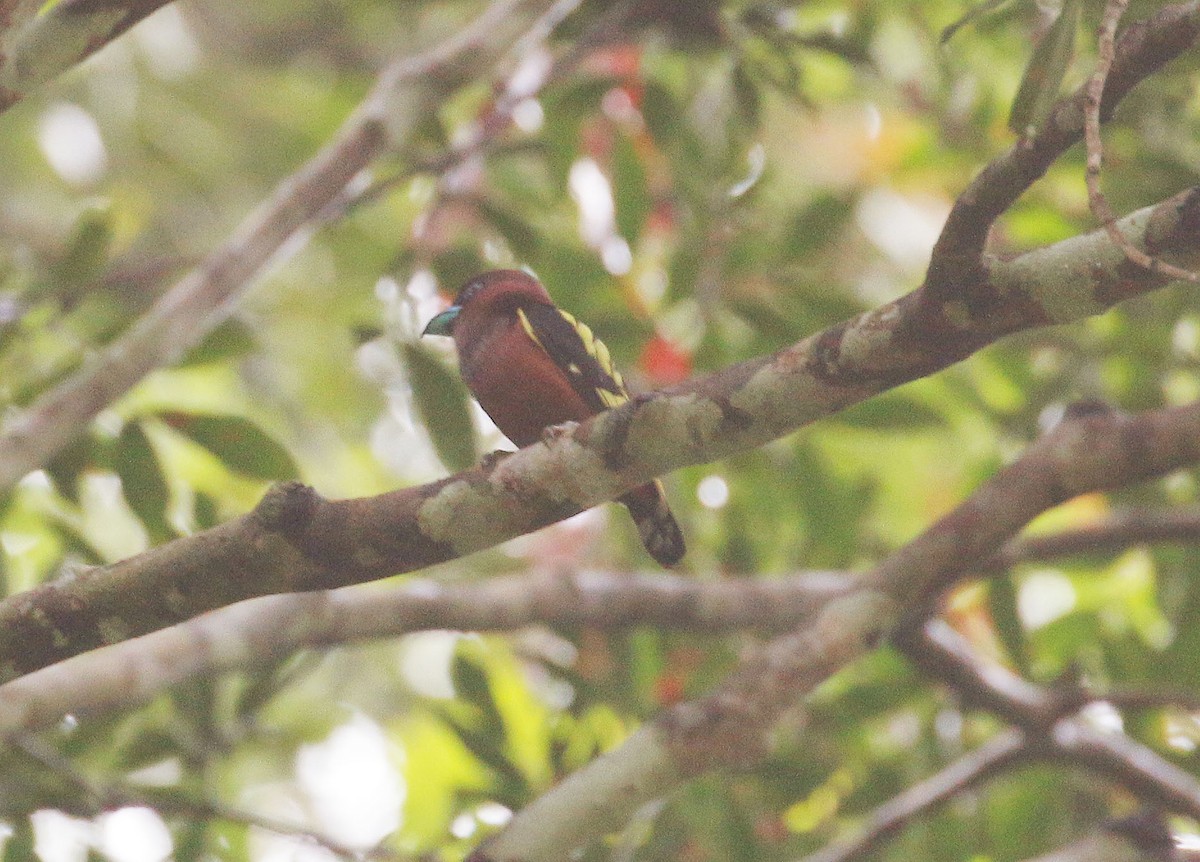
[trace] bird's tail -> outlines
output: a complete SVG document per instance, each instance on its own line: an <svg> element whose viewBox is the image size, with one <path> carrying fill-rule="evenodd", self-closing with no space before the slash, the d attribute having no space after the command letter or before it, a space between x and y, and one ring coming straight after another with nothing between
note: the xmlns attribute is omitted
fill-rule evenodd
<svg viewBox="0 0 1200 862"><path fill-rule="evenodd" d="M674 566L683 556L686 550L682 533L669 508L662 484L657 480L631 491L620 499L630 512L646 550L657 562L665 567Z"/></svg>

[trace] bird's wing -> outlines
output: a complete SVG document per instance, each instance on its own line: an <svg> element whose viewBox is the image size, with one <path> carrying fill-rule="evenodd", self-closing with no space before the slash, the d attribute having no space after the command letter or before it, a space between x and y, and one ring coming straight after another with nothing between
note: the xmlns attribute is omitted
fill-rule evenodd
<svg viewBox="0 0 1200 862"><path fill-rule="evenodd" d="M552 305L535 304L518 309L518 318L526 334L551 357L555 364L566 376L572 387L589 406L599 412L629 401L629 396L620 373L613 366L608 349L592 332L590 328L570 314Z"/></svg>

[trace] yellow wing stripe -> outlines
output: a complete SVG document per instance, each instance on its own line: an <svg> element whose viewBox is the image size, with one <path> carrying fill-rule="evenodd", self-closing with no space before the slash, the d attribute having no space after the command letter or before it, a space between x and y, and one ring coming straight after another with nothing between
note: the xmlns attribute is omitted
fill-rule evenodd
<svg viewBox="0 0 1200 862"><path fill-rule="evenodd" d="M616 387L616 392L606 388L597 387L595 391L600 400L606 407L611 408L627 402L629 399L622 376L613 365L610 352L605 344L595 336L591 329L568 312L559 309L555 309L563 319L567 321L579 336L585 350L598 364L604 373L611 378ZM544 351L549 354L524 309L517 308L518 321L526 335ZM571 363L565 370L569 373L579 376L583 373L577 364Z"/></svg>
<svg viewBox="0 0 1200 862"><path fill-rule="evenodd" d="M628 396L622 393L614 393L608 390L599 388L595 391L607 408L615 407L628 401Z"/></svg>
<svg viewBox="0 0 1200 862"><path fill-rule="evenodd" d="M528 317L523 309L519 308L517 310L518 318L523 330L544 352L545 348L537 335Z"/></svg>
<svg viewBox="0 0 1200 862"><path fill-rule="evenodd" d="M611 377L620 391L615 393L602 389L598 390L603 401L610 407L628 400L622 376L613 365L610 352L605 344L595 336L591 329L568 312L557 308L559 314L572 326L579 335L587 353L595 359L603 371ZM606 395L618 400L611 401Z"/></svg>

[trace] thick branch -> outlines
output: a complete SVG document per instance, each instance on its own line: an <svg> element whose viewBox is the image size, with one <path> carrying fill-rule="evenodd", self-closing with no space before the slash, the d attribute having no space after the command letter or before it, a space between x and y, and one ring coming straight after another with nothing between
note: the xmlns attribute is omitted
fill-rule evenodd
<svg viewBox="0 0 1200 862"><path fill-rule="evenodd" d="M83 716L130 708L191 677L268 665L296 652L432 629L503 631L539 624L559 627L584 626L611 629L642 625L702 632L782 632L816 616L826 602L851 590L856 578L848 573L808 571L778 580L701 580L664 573L636 575L599 573L536 575L443 586L431 581L413 581L385 591L350 588L252 599L140 638L83 654L0 687L0 736L52 726L68 713ZM1055 534L1013 539L984 568L1000 570L1020 561L1055 559L1070 554L1117 550L1148 541L1200 541L1200 511L1168 510L1119 512L1104 521ZM1171 704L1196 709L1196 694L1182 691L1109 690L1104 698L1122 708L1148 708ZM1018 704L1037 709L1037 689L1019 681L1009 691Z"/></svg>
<svg viewBox="0 0 1200 862"><path fill-rule="evenodd" d="M124 561L0 601L0 680L6 680L86 650L133 637L253 596L339 587L420 568L489 547L615 497L660 473L750 449L889 387L945 366L1005 333L1096 313L1117 301L1163 284L1155 275L1122 270L1123 256L1102 230L1025 255L995 270L1001 304L980 316L947 302L943 316L932 319L917 292L766 357L635 400L577 426L562 427L544 441L498 461L425 486L362 499L328 502L301 485L274 488L254 512L198 535L178 540ZM1196 254L1200 246L1200 194L1199 188L1125 218L1126 233L1149 245Z"/></svg>
<svg viewBox="0 0 1200 862"><path fill-rule="evenodd" d="M88 421L151 371L173 361L227 317L236 301L268 263L299 246L287 241L319 215L360 170L389 148L404 148L415 127L424 119L430 106L459 84L475 78L497 60L537 13L552 5L549 0L508 0L491 5L475 22L442 45L420 56L396 59L381 72L376 83L329 144L276 188L273 195L243 221L227 241L168 291L145 316L78 373L5 422L0 431L0 492L8 489L25 474L39 467L86 428Z"/></svg>
<svg viewBox="0 0 1200 862"><path fill-rule="evenodd" d="M536 862L561 859L622 823L643 804L669 792L688 777L708 769L747 766L768 750L770 732L782 714L837 670L865 653L897 623L903 610L948 572L974 568L1038 513L1076 494L1120 486L1200 461L1200 405L1127 417L1111 412L1068 420L987 482L970 499L871 572L857 590L831 601L800 630L776 639L742 662L720 687L702 699L678 705L636 732L625 745L599 758L520 812L505 830L478 848L471 862ZM1183 810L1194 811L1177 780L1162 795Z"/></svg>
<svg viewBox="0 0 1200 862"><path fill-rule="evenodd" d="M706 632L781 632L815 616L827 601L849 591L856 577L847 573L808 571L778 580L708 581L661 572L650 575L592 573L493 579L485 583L444 586L420 579L387 591L354 589L282 595L249 600L150 635L84 654L0 686L0 735L43 728L59 721L64 714L94 715L146 702L170 686L192 677L267 665L303 649L325 647L431 629L502 632L536 624L564 627L579 625L609 629L641 625ZM998 571L1021 561L1056 559L1068 554L1115 550L1150 541L1200 541L1200 511L1184 510L1125 511L1095 524L1050 535L1012 539L983 568ZM1181 691L1109 690L1105 699L1122 707L1138 709L1173 704L1198 710L1196 694Z"/></svg>

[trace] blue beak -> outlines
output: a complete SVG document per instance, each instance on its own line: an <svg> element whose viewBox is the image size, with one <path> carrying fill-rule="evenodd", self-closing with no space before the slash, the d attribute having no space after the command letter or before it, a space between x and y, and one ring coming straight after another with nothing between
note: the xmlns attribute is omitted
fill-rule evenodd
<svg viewBox="0 0 1200 862"><path fill-rule="evenodd" d="M429 335L452 336L454 323L462 309L460 305L454 305L432 318L422 332L422 336Z"/></svg>

